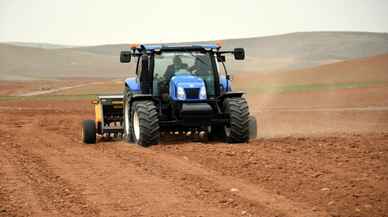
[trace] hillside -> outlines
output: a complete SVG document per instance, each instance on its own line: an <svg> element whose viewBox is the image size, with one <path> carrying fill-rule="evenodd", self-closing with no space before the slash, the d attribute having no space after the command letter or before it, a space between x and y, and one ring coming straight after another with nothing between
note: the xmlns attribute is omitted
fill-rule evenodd
<svg viewBox="0 0 388 217"><path fill-rule="evenodd" d="M26 47L38 48L49 49L69 48L73 47L68 45L63 45L47 43L43 43L27 42L7 42L7 44L12 45Z"/></svg>
<svg viewBox="0 0 388 217"><path fill-rule="evenodd" d="M239 73L232 76L233 89L238 90L242 90L246 92L251 96L257 93L286 92L306 92L324 91L332 89L346 89L363 87L383 87L383 91L387 90L388 84L388 54L371 57L351 60L306 69L302 69L275 73ZM97 82L91 82L87 85L59 91L53 93L53 95L92 95L96 93L121 93L123 85L122 80L105 80ZM37 86L37 82L29 82L35 84L36 89L34 91L44 88L55 89L54 84L50 87L46 82ZM63 86L73 86L78 83L72 82L69 84L60 84ZM7 85L11 87L15 86L15 83ZM8 86L4 92L10 91ZM330 95L330 98L337 98L335 97ZM26 81L22 84L26 86ZM28 92L27 87L24 92ZM309 99L307 102L315 99Z"/></svg>
<svg viewBox="0 0 388 217"><path fill-rule="evenodd" d="M388 53L388 34L384 33L333 32L311 32L307 33L294 33L274 36L240 39L229 39L223 41L225 49L240 47L246 48L247 57L246 61L228 61L227 65L235 72L265 72L284 71L314 67L315 66ZM80 77L93 78L122 78L127 76L133 64L131 66L119 64L119 51L128 48L128 44L120 44L80 47L64 48L60 45L54 45L27 43L15 43L18 45L0 44L0 79L5 80L47 79Z"/></svg>
<svg viewBox="0 0 388 217"><path fill-rule="evenodd" d="M230 49L237 47L245 47L247 55L247 60L242 63L240 62L235 64L236 71L263 72L282 70L296 69L317 66L323 64L352 59L378 55L388 53L388 34L384 33L348 32L303 32L299 33L293 33L281 35L240 39L231 39L223 40L223 48ZM73 50L97 54L109 55L112 56L117 55L118 51L124 49L128 48L128 44L117 44L115 45L107 45L69 48L69 50ZM212 41L206 41L204 42L193 42L196 43L212 43Z"/></svg>
<svg viewBox="0 0 388 217"><path fill-rule="evenodd" d="M127 65L120 64L118 57L112 56L106 56L88 53L83 53L78 51L62 49L61 50L45 49L28 47L16 46L4 44L0 44L0 80L27 80L46 79L69 78L75 77L90 78L90 77L97 78L101 77L118 78L127 76L129 70Z"/></svg>
<svg viewBox="0 0 388 217"><path fill-rule="evenodd" d="M256 91L276 91L311 90L360 87L388 85L388 54L385 54L376 56L358 59L349 60L341 62L324 65L316 67L275 73L241 73L234 75L234 86L238 87L252 93Z"/></svg>

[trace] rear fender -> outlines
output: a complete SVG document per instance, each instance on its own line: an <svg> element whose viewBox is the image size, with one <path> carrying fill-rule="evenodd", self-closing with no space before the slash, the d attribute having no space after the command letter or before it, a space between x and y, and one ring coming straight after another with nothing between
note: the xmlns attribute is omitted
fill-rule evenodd
<svg viewBox="0 0 388 217"><path fill-rule="evenodd" d="M130 98L131 104L134 101L139 101L148 100L155 101L154 97L150 94L133 94Z"/></svg>

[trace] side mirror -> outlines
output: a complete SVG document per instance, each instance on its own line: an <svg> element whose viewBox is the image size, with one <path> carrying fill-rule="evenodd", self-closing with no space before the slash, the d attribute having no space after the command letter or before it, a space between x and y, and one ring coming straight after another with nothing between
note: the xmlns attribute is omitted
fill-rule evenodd
<svg viewBox="0 0 388 217"><path fill-rule="evenodd" d="M129 63L131 60L131 51L121 51L120 56L120 62L123 63Z"/></svg>
<svg viewBox="0 0 388 217"><path fill-rule="evenodd" d="M245 52L244 48L235 48L233 54L234 52L234 58L237 60L244 60L245 58Z"/></svg>

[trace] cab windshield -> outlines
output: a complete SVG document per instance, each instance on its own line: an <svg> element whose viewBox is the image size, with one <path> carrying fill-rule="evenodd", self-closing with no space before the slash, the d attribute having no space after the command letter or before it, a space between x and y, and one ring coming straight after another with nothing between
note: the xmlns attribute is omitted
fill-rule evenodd
<svg viewBox="0 0 388 217"><path fill-rule="evenodd" d="M160 87L162 92L168 91L167 85L168 86L170 81L173 76L184 75L190 75L197 76L203 79L205 83L208 96L215 96L214 81L214 73L209 53L193 52L163 52L160 54L155 54L154 59L154 79Z"/></svg>

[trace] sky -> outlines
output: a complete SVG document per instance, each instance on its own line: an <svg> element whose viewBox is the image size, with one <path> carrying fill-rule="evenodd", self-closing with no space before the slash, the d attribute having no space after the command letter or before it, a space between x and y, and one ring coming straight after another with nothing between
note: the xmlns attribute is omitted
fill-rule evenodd
<svg viewBox="0 0 388 217"><path fill-rule="evenodd" d="M88 45L122 43L157 43L211 40L265 36L294 32L313 31L353 31L388 32L388 0L269 0L265 1L259 0L111 0L107 1L97 0L0 0L0 42L10 41L37 42L71 45Z"/></svg>

